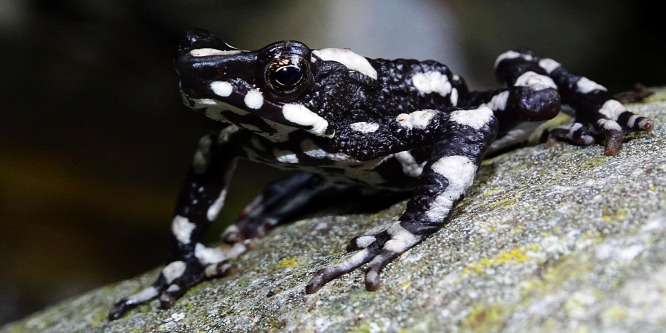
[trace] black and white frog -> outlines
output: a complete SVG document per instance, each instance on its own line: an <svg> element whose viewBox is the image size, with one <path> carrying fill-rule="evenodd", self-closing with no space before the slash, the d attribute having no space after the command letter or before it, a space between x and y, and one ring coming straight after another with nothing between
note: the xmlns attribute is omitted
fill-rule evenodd
<svg viewBox="0 0 666 333"><path fill-rule="evenodd" d="M314 50L297 41L277 42L256 51L238 50L206 30L190 29L176 51L175 63L184 102L189 107L223 124L220 130L202 138L179 196L171 226L174 248L173 257L151 286L116 303L108 317L117 319L130 308L158 297L163 307L169 307L190 288L205 279L227 275L231 269L230 260L246 251L251 240L262 235L278 224L295 219L323 203L346 200L409 198L406 209L397 222L382 232L353 238L347 247L353 254L316 272L305 288L306 293L313 293L330 281L365 265L365 285L368 290L376 290L380 285L379 273L385 265L446 225L455 207L472 184L477 170L485 154L499 151L525 139L537 125L557 115L562 104L575 111L572 124L549 131L548 142L564 141L580 145L603 141L606 156L619 153L624 133L652 130L652 121L626 110L619 102L611 98L603 86L581 76L574 75L554 60L540 57L528 50L513 50L500 55L495 62L496 75L507 87L488 91L470 91L461 77L454 74L445 65L434 61L368 59L347 49L331 48ZM222 207L231 173L238 157L284 169L301 170L292 176L274 183L243 209L239 220L224 231L221 239L230 245L226 250L201 244L204 234Z"/></svg>

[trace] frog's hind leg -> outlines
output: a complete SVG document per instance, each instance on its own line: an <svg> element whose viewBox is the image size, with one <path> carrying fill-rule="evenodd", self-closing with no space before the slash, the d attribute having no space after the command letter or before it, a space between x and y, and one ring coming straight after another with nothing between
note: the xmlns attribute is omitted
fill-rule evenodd
<svg viewBox="0 0 666 333"><path fill-rule="evenodd" d="M618 101L611 98L605 87L585 77L573 74L553 59L539 57L532 50L521 49L506 52L498 57L495 64L496 76L510 87L506 91L493 95L488 102L489 106L495 110L501 126L504 119L540 120L548 119L556 114L559 109L559 103L571 106L575 110L574 122L566 127L552 130L549 135L548 142L563 141L581 145L590 145L597 140L604 141L606 155L615 155L619 152L624 134L637 131L650 131L654 126L649 119L630 112Z"/></svg>
<svg viewBox="0 0 666 333"><path fill-rule="evenodd" d="M471 108L482 104L494 111L495 116L499 122L498 139L489 147L488 154L493 155L525 142L539 125L545 121L554 117L560 112L561 102L557 87L545 70L536 63L525 61L517 61L506 65L500 56L496 73L498 77L507 87L502 89L483 91L474 91L468 92L461 96L458 107Z"/></svg>
<svg viewBox="0 0 666 333"><path fill-rule="evenodd" d="M463 199L465 191L472 185L474 177L486 151L497 132L497 121L488 107L482 106L476 109L451 111L448 120L440 129L432 129L438 133L430 150L431 152L409 200L405 211L396 223L386 230L373 235L360 236L352 239L347 248L350 251L357 251L346 258L317 271L306 286L306 293L314 293L329 281L354 270L367 263L365 274L366 290L377 290L380 284L379 275L384 266L440 229L450 220L454 207Z"/></svg>
<svg viewBox="0 0 666 333"><path fill-rule="evenodd" d="M321 176L307 172L297 172L285 178L274 182L243 208L236 223L228 227L221 236L222 240L226 243L232 244L263 236L271 229L279 224L289 223L301 218L324 212L337 213L359 213L376 211L385 208L394 203L407 198L405 192L370 191L351 184L343 184L330 181Z"/></svg>

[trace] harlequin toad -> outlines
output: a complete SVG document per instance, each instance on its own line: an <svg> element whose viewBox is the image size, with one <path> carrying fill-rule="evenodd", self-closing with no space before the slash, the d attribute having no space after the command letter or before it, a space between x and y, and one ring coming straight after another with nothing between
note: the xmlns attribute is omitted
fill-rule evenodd
<svg viewBox="0 0 666 333"><path fill-rule="evenodd" d="M247 250L249 242L282 222L291 221L324 202L343 202L347 199L409 198L406 209L397 222L382 232L353 238L347 249L355 252L345 259L317 271L304 289L312 294L330 281L366 264L365 281L367 290L376 290L380 286L379 273L385 265L443 227L451 218L451 213L471 184L485 154L498 151L524 140L538 124L557 115L563 103L575 111L572 124L549 131L548 142L564 141L580 145L603 141L606 155L618 154L625 133L652 130L651 120L628 112L619 102L611 98L604 87L586 78L571 73L554 60L540 57L528 50L509 51L496 58L495 67L497 77L508 87L489 91L470 91L461 77L452 73L447 66L435 61L368 59L349 50L333 48L314 50L297 41L277 42L256 51L246 51L233 48L209 32L192 29L178 48L175 64L185 105L223 124L221 129L202 138L179 196L171 226L174 245L173 259L163 269L153 285L116 303L108 318L118 318L131 308L159 296L163 307L169 307L190 288L205 279L227 275L231 267L229 261ZM240 219L224 231L221 239L232 246L227 250L208 247L201 243L204 234L221 209L235 161L240 158L286 169L302 170L292 176L274 183L243 209Z"/></svg>

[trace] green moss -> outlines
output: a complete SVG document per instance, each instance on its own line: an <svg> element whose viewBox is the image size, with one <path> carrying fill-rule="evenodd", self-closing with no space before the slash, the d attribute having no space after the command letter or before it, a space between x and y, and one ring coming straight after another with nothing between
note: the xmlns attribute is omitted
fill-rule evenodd
<svg viewBox="0 0 666 333"><path fill-rule="evenodd" d="M91 318L91 322L92 326L97 327L101 325L107 321L108 313L109 309L105 308L101 308L96 311L95 315Z"/></svg>
<svg viewBox="0 0 666 333"><path fill-rule="evenodd" d="M606 156L599 156L599 157L592 159L584 159L583 167L589 169L593 169L607 162L608 162L610 157Z"/></svg>
<svg viewBox="0 0 666 333"><path fill-rule="evenodd" d="M540 246L537 244L529 244L531 245L524 246L507 251L502 251L490 258L482 258L477 262L469 264L463 269L462 274L465 275L473 273L480 274L484 274L486 269L493 266L518 264L527 262L530 258L528 252L535 252L540 250Z"/></svg>
<svg viewBox="0 0 666 333"><path fill-rule="evenodd" d="M469 314L463 320L461 325L463 329L469 330L475 332L497 332L501 330L507 314L510 313L509 307L496 303L492 304L478 304L474 306Z"/></svg>
<svg viewBox="0 0 666 333"><path fill-rule="evenodd" d="M296 257L292 257L290 258L285 258L280 261L276 266L279 268L294 268L299 267L299 265Z"/></svg>
<svg viewBox="0 0 666 333"><path fill-rule="evenodd" d="M372 331L371 328L370 324L366 323L363 323L358 326L348 331L350 333L369 333Z"/></svg>
<svg viewBox="0 0 666 333"><path fill-rule="evenodd" d="M605 211L603 212L603 216L600 218L605 222L610 223L625 220L627 216L628 212L624 209L618 209L614 211Z"/></svg>

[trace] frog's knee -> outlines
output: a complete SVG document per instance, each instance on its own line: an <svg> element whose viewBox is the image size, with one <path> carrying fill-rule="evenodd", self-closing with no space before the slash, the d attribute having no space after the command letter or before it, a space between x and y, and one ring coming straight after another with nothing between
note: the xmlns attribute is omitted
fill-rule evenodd
<svg viewBox="0 0 666 333"><path fill-rule="evenodd" d="M517 86L509 89L509 93L504 110L507 113L514 119L518 119L530 121L541 121L551 119L559 113L561 106L561 101L559 93L557 89L553 87L543 87L535 88L532 86Z"/></svg>

